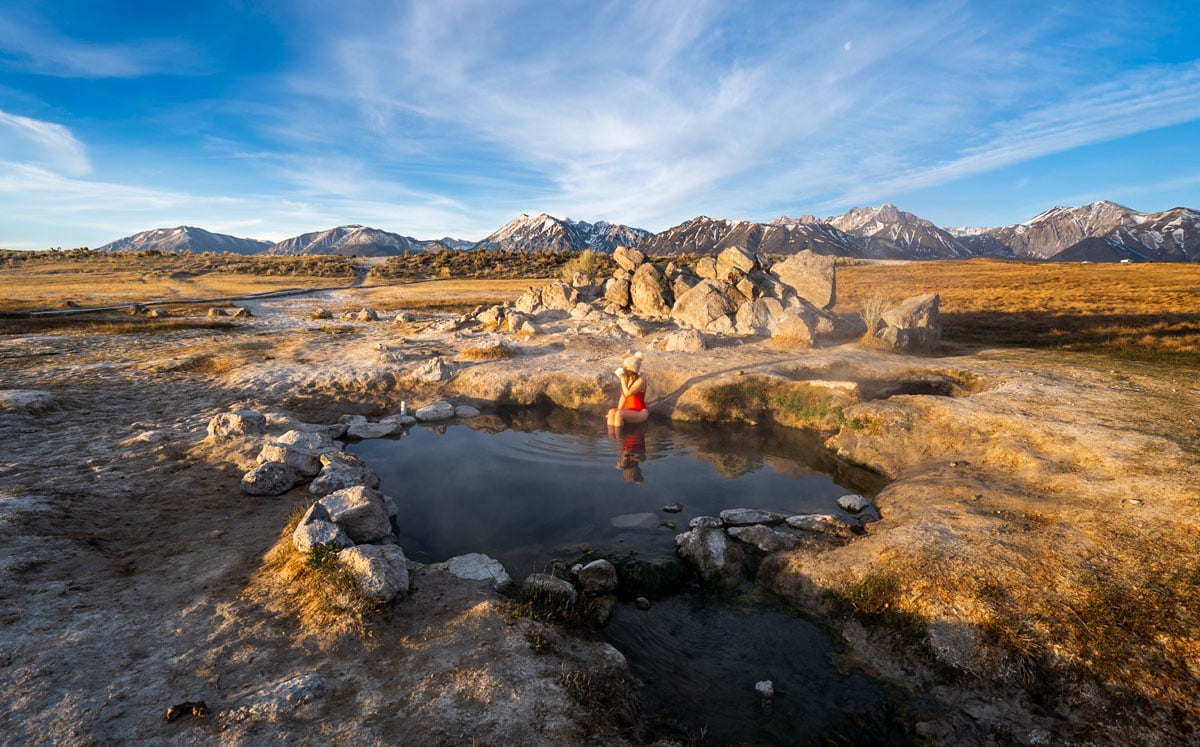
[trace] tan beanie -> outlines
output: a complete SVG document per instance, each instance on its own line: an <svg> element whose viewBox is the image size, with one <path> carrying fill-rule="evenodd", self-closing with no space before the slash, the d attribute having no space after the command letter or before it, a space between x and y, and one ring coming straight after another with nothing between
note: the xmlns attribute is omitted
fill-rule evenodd
<svg viewBox="0 0 1200 747"><path fill-rule="evenodd" d="M622 364L624 369L637 373L640 372L640 369L644 355L640 352L636 352L625 358Z"/></svg>

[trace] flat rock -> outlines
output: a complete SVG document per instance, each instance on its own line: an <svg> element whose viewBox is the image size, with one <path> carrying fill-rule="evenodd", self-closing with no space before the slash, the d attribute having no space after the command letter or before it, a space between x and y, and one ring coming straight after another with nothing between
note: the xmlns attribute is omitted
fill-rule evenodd
<svg viewBox="0 0 1200 747"><path fill-rule="evenodd" d="M728 529L727 534L736 540L756 547L765 554L794 548L800 545L800 539L790 531L786 530L781 531L764 525L751 525L749 526L735 526Z"/></svg>
<svg viewBox="0 0 1200 747"><path fill-rule="evenodd" d="M318 497L322 497L341 489L362 485L375 490L380 486L380 477L357 456L340 452L330 452L320 455L322 469L309 486L309 492Z"/></svg>
<svg viewBox="0 0 1200 747"><path fill-rule="evenodd" d="M832 514L805 514L788 517L786 523L792 528L804 531L821 533L841 537L847 537L862 529L856 524L852 524Z"/></svg>
<svg viewBox="0 0 1200 747"><path fill-rule="evenodd" d="M349 425L345 435L350 438L363 439L369 439L378 438L390 435L403 426L399 423L394 421L381 421L377 422L366 422L356 423Z"/></svg>
<svg viewBox="0 0 1200 747"><path fill-rule="evenodd" d="M708 516L698 516L691 519L689 522L689 528L723 528L724 525L720 518Z"/></svg>
<svg viewBox="0 0 1200 747"><path fill-rule="evenodd" d="M323 453L334 450L333 448L319 450L306 448L299 446L273 441L264 444L257 457L258 463L275 462L282 462L293 467L299 475L306 477L312 477L318 474L322 467L320 458Z"/></svg>
<svg viewBox="0 0 1200 747"><path fill-rule="evenodd" d="M454 417L455 413L455 408L451 403L444 401L436 401L417 409L413 414L418 421L424 422L448 419Z"/></svg>
<svg viewBox="0 0 1200 747"><path fill-rule="evenodd" d="M499 590L509 586L512 582L509 575L499 561L480 553L470 553L450 558L445 562L427 565L426 569L434 571L445 571L460 579L492 582L493 587Z"/></svg>
<svg viewBox="0 0 1200 747"><path fill-rule="evenodd" d="M225 440L246 435L260 435L266 432L267 423L265 416L257 412L249 410L239 410L231 412L221 413L215 416L209 423L207 431L209 437L215 440Z"/></svg>
<svg viewBox="0 0 1200 747"><path fill-rule="evenodd" d="M849 494L837 498L837 505L844 510L850 513L859 513L872 505L870 500L862 495L854 494Z"/></svg>
<svg viewBox="0 0 1200 747"><path fill-rule="evenodd" d="M725 526L743 526L757 524L780 524L787 518L787 514L758 509L736 508L719 512L721 520Z"/></svg>
<svg viewBox="0 0 1200 747"><path fill-rule="evenodd" d="M239 699L241 705L232 710L231 716L234 721L251 720L264 720L273 722L290 715L299 707L324 696L327 688L323 677L315 673L306 673L268 685Z"/></svg>
<svg viewBox="0 0 1200 747"><path fill-rule="evenodd" d="M480 415L480 410L470 405L459 405L454 407L454 415L456 418L465 419L476 417Z"/></svg>
<svg viewBox="0 0 1200 747"><path fill-rule="evenodd" d="M269 461L258 465L245 474L242 479L242 490L249 495L276 496L287 492L299 482L300 477L294 467L282 462Z"/></svg>

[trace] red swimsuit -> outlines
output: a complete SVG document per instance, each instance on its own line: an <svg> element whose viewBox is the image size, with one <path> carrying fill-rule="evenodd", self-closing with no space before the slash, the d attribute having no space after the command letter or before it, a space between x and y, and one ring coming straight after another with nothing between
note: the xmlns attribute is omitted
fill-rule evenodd
<svg viewBox="0 0 1200 747"><path fill-rule="evenodd" d="M644 393L638 392L627 395L623 400L621 409L635 411L645 410Z"/></svg>

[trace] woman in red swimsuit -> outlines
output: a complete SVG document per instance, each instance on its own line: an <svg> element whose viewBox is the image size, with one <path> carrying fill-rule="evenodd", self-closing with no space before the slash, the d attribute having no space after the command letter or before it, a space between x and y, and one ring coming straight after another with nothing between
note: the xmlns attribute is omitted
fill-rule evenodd
<svg viewBox="0 0 1200 747"><path fill-rule="evenodd" d="M621 398L616 407L608 411L607 422L610 427L620 428L626 423L642 423L648 419L649 413L645 405L646 380L640 374L640 368L643 358L642 353L636 352L623 360L622 368L616 372L621 384Z"/></svg>

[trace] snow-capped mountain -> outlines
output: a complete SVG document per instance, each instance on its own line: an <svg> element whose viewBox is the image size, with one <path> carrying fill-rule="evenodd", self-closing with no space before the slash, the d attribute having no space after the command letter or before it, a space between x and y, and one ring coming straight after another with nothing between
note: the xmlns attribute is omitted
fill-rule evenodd
<svg viewBox="0 0 1200 747"><path fill-rule="evenodd" d="M395 256L402 254L406 251L418 252L424 250L424 242L397 234L358 225L346 225L322 231L307 233L279 242L270 247L268 253L286 255L331 254L348 256L353 255L368 257Z"/></svg>
<svg viewBox="0 0 1200 747"><path fill-rule="evenodd" d="M924 219L910 213L899 210L892 204L885 204L879 207L855 208L842 215L828 218L824 222L843 232L857 237L865 256L880 258L926 259L954 259L967 257L973 254L949 232Z"/></svg>
<svg viewBox="0 0 1200 747"><path fill-rule="evenodd" d="M144 231L106 244L96 250L103 252L135 252L147 250L200 253L208 252L221 253L233 253L245 255L262 253L272 246L272 242L214 233L195 227L182 226L174 228L161 228Z"/></svg>
<svg viewBox="0 0 1200 747"><path fill-rule="evenodd" d="M610 253L619 245L631 246L650 234L644 230L600 221L593 223L557 218L544 213L534 216L522 214L473 246L477 249L513 250L528 252L551 251L581 251L588 248L599 252Z"/></svg>
<svg viewBox="0 0 1200 747"><path fill-rule="evenodd" d="M1145 214L1109 201L1101 201L1078 207L1054 207L1021 224L992 229L971 235L959 235L959 241L977 254L987 247L1002 246L1019 259L1051 259L1063 261L1113 261L1123 259L1138 261L1195 261L1200 258L1200 213L1186 208L1176 208L1158 213Z"/></svg>
<svg viewBox="0 0 1200 747"><path fill-rule="evenodd" d="M674 227L648 237L635 246L648 255L666 255L684 253L718 253L733 245L770 254L790 254L809 249L821 254L845 256L861 256L854 238L824 223L790 219L785 216L766 224L749 221L736 221L699 216Z"/></svg>

